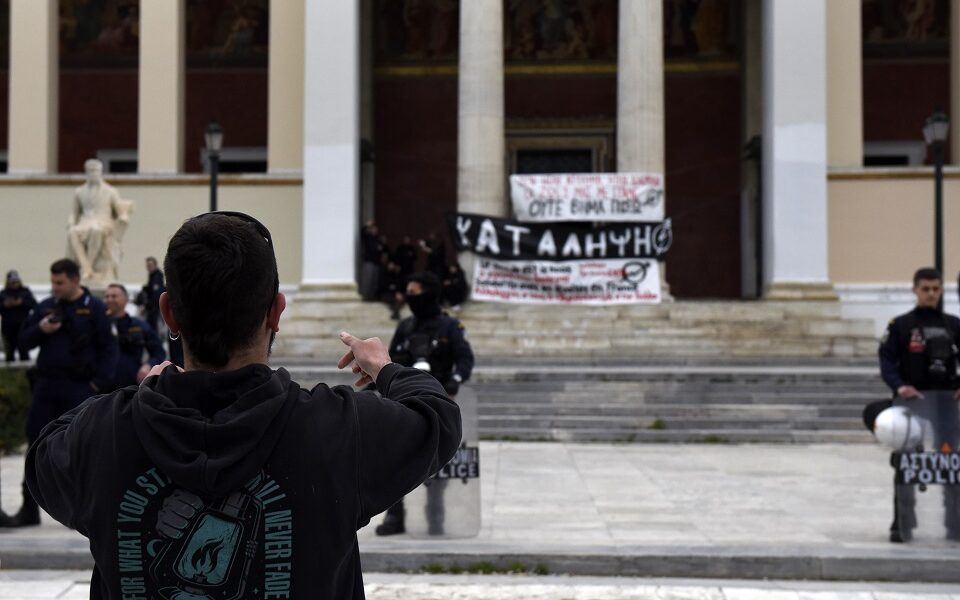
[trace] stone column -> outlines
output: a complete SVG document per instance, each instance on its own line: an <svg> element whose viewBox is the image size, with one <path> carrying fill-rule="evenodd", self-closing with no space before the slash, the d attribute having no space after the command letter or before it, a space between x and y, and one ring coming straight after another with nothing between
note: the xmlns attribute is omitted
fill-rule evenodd
<svg viewBox="0 0 960 600"><path fill-rule="evenodd" d="M618 62L617 71L617 171L622 172L647 172L664 174L664 93L662 0L619 0ZM664 300L671 299L665 276L665 265L661 264L661 293Z"/></svg>
<svg viewBox="0 0 960 600"><path fill-rule="evenodd" d="M184 139L185 57L185 25L186 17L184 0L169 0L164 2L140 2L140 21L138 112L138 172L143 173L178 173L183 171Z"/></svg>
<svg viewBox="0 0 960 600"><path fill-rule="evenodd" d="M503 0L471 0L460 4L460 28L458 102L458 161L457 198L458 211L501 216L509 215L506 185L504 115L503 24ZM473 279L473 254L461 252L459 259L469 281Z"/></svg>
<svg viewBox="0 0 960 600"><path fill-rule="evenodd" d="M664 94L662 1L658 0L619 0L619 18L617 118L617 170L623 172L643 172L664 173Z"/></svg>
<svg viewBox="0 0 960 600"><path fill-rule="evenodd" d="M10 0L10 16L8 144L8 172L12 174L53 173L57 171L58 137L58 83L59 71L58 38L59 24L57 0Z"/></svg>
<svg viewBox="0 0 960 600"><path fill-rule="evenodd" d="M358 207L359 119L359 10L357 2L305 2L305 75L303 177L303 286L341 286L355 291L355 263L359 230Z"/></svg>
<svg viewBox="0 0 960 600"><path fill-rule="evenodd" d="M303 168L304 138L304 21L305 9L304 0L276 0L269 3L270 42L268 72L268 108L267 155L268 173L300 173Z"/></svg>
<svg viewBox="0 0 960 600"><path fill-rule="evenodd" d="M951 86L950 105L949 109L945 111L950 119L950 129L948 142L950 149L949 157L951 164L960 164L960 0L951 0L950 7L949 27L950 35L950 82Z"/></svg>
<svg viewBox="0 0 960 600"><path fill-rule="evenodd" d="M763 152L764 279L766 296L770 299L836 299L828 273L826 91L827 77L826 54L826 0L807 0L803 2L764 0L764 37L763 41L764 107Z"/></svg>
<svg viewBox="0 0 960 600"><path fill-rule="evenodd" d="M830 0L826 3L827 41L827 107L828 165L836 167L859 167L863 165L863 124L861 0Z"/></svg>

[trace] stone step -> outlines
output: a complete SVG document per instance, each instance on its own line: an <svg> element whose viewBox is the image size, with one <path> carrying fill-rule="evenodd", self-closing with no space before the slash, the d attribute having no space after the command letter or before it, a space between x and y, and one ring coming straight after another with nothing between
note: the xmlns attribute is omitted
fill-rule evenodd
<svg viewBox="0 0 960 600"><path fill-rule="evenodd" d="M468 386L477 394L481 436L502 439L598 441L749 442L804 443L816 442L863 443L873 439L863 428L860 416L864 404L889 396L871 362L843 364L803 361L796 367L749 367L719 364L690 366L665 364L647 367L631 366L620 361L607 367L588 365L557 366L548 361L507 366L480 366ZM351 375L326 368L293 367L294 379L305 385L320 380L330 383L351 383Z"/></svg>
<svg viewBox="0 0 960 600"><path fill-rule="evenodd" d="M827 417L818 417L814 415L766 415L762 414L730 415L665 415L654 413L642 415L567 414L555 413L537 415L521 414L491 414L481 411L479 416L481 432L513 427L522 427L534 429L584 429L604 427L610 429L729 429L748 428L756 430L780 429L793 431L830 429L843 430L865 430L860 419Z"/></svg>
<svg viewBox="0 0 960 600"><path fill-rule="evenodd" d="M490 303L467 303L457 315L464 322L477 356L502 357L534 356L587 358L672 356L679 357L747 357L770 356L799 357L851 357L876 355L876 342L870 320L842 320L838 302L783 302L689 301L656 305L576 306L509 305ZM358 302L347 288L326 290L304 290L295 297L282 323L276 351L287 355L335 358L338 331L347 330L362 336L392 337L396 322L390 320L384 304Z"/></svg>
<svg viewBox="0 0 960 600"><path fill-rule="evenodd" d="M846 407L825 407L794 405L769 405L755 404L733 405L703 405L699 404L681 405L643 405L619 403L572 403L568 404L552 403L513 403L505 402L493 403L484 398L479 399L479 414L493 416L506 415L534 415L541 414L545 411L555 415L578 415L613 416L676 418L711 417L766 419L787 418L791 419L814 418L828 419L826 418L859 419L863 405L859 404Z"/></svg>
<svg viewBox="0 0 960 600"><path fill-rule="evenodd" d="M618 431L605 429L553 430L546 430L515 428L509 429L497 430L495 435L481 432L482 439L491 440L520 441L608 442L641 443L780 443L788 444L855 443L861 444L876 443L872 436L865 430L855 431L833 431L829 430L811 431L757 431L749 429L719 430L702 429L698 430L655 430L643 429Z"/></svg>

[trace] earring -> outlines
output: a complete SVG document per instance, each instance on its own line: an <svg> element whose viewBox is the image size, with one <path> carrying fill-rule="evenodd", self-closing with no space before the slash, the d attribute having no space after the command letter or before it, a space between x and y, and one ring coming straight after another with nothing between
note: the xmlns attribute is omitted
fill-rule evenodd
<svg viewBox="0 0 960 600"><path fill-rule="evenodd" d="M168 332L168 336L171 341L176 341L180 339L180 334L179 332L174 335L172 332Z"/></svg>

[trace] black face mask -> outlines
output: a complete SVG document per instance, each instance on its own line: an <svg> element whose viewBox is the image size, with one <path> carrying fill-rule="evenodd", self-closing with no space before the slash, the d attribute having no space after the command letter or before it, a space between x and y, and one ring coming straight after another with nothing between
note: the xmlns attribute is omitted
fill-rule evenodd
<svg viewBox="0 0 960 600"><path fill-rule="evenodd" d="M414 316L419 319L425 319L440 314L440 308L438 298L433 294L422 293L417 295L408 295L406 300Z"/></svg>

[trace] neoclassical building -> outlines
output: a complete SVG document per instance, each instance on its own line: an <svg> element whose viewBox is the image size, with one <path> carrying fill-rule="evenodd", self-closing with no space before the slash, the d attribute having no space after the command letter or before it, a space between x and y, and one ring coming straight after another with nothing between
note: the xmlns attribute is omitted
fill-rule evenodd
<svg viewBox="0 0 960 600"><path fill-rule="evenodd" d="M960 172L953 165L960 151L960 54L960 1L824 0L104 0L11 0L0 4L10 35L0 41L0 66L7 71L0 94L0 144L5 139L6 174L0 180L0 269L18 268L28 282L43 284L48 264L63 253L72 186L80 182L83 159L95 156L105 161L108 179L135 204L120 278L132 283L143 279L142 257L160 255L178 223L208 206L202 131L215 118L226 132L219 208L249 211L274 230L284 286L351 286L355 279L360 223L374 218L394 244L403 235L445 234L443 216L452 210L508 216L507 178L511 173L633 171L665 173L667 214L674 222L675 242L666 262L666 279L675 298L827 298L882 306L907 302L906 284L915 267L933 262L933 172L921 132L926 117L938 109L952 116L945 188L945 270L950 281L960 268Z"/></svg>

